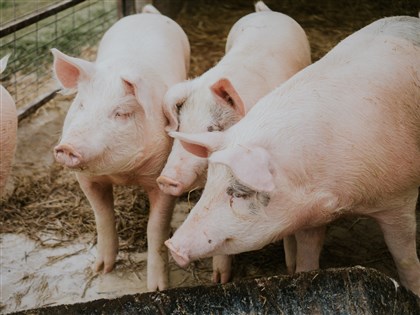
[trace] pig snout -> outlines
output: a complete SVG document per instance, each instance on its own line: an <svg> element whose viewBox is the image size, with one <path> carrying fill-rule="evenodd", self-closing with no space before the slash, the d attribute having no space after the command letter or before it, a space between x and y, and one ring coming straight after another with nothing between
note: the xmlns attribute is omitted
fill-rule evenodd
<svg viewBox="0 0 420 315"><path fill-rule="evenodd" d="M171 241L172 240L168 240L164 242L166 243L165 244L169 249L173 258L178 265L182 268L186 268L189 265L190 261L188 255L181 253L174 245Z"/></svg>
<svg viewBox="0 0 420 315"><path fill-rule="evenodd" d="M213 238L209 238L209 235L213 235L217 231L211 232L207 230L197 235L191 232L197 231L197 229L191 229L191 226L185 227L185 222L178 229L170 239L165 242L165 244L171 252L173 258L178 265L183 268L187 267L192 261L202 258L210 257L218 254L218 252L222 247L226 246L227 239L219 238L220 234Z"/></svg>
<svg viewBox="0 0 420 315"><path fill-rule="evenodd" d="M160 176L157 178L157 182L159 187L164 193L175 196L179 196L183 193L184 189L184 185L178 181L177 181L165 176Z"/></svg>
<svg viewBox="0 0 420 315"><path fill-rule="evenodd" d="M57 146L54 148L54 155L57 162L61 164L70 168L74 168L80 166L82 162L82 155L78 152L77 152L75 148L70 145L66 144L62 144Z"/></svg>

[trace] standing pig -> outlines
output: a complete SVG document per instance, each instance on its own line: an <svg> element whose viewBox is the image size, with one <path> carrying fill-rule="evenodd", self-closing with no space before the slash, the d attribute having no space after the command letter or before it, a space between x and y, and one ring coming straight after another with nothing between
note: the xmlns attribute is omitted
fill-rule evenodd
<svg viewBox="0 0 420 315"><path fill-rule="evenodd" d="M310 48L305 32L295 20L283 14L272 11L260 0L255 6L256 12L246 15L234 24L228 36L226 46L226 54L217 65L194 80L179 83L171 88L165 96L164 109L168 122L167 131L173 131L177 130L188 133L225 130L240 120L259 99L297 72L311 63ZM157 181L161 190L166 193L178 196L187 191L204 186L207 167L207 159L195 156L184 149L179 140L175 140L166 165ZM231 271L229 257L215 257L213 264L213 281L224 283L228 281Z"/></svg>
<svg viewBox="0 0 420 315"><path fill-rule="evenodd" d="M167 158L172 142L164 130L165 118L162 112L162 100L169 86L186 79L189 63L189 44L185 33L174 21L162 15L141 13L123 18L110 28L101 40L96 61L91 62L67 56L53 48L55 75L63 87L69 89L77 89L78 93L67 114L60 143L53 149L57 161L75 171L79 183L94 210L98 236L98 250L94 270L112 271L118 250L118 238L115 223L113 197L113 185L141 185L147 193L150 201L150 212L147 230L148 248L147 285L149 290L164 289L168 287L167 252L163 243L169 236L169 226L175 198L160 191L156 183L156 179L160 173ZM155 8L147 6L149 12Z"/></svg>
<svg viewBox="0 0 420 315"><path fill-rule="evenodd" d="M420 177L420 19L413 17L401 16L378 20L345 39L323 58L305 69L258 102L243 119L227 131L192 135L181 133L172 133L193 153L204 158L210 154L207 184L201 198L174 236L166 242L178 264L185 265L197 258L223 254L232 254L258 249L301 229L322 226L343 214L349 213L370 216L379 223L388 247L394 259L402 284L420 296L420 264L416 252L416 230L415 209Z"/></svg>
<svg viewBox="0 0 420 315"><path fill-rule="evenodd" d="M0 84L0 123L1 127L0 136L0 197L4 196L8 177L9 177L16 148L17 126L17 115L15 103L13 99L6 89ZM7 55L0 60L0 73L2 73L6 68L9 55Z"/></svg>
<svg viewBox="0 0 420 315"><path fill-rule="evenodd" d="M261 1L254 5L257 12L246 15L234 24L228 36L226 46L226 54L217 65L194 80L179 83L170 88L164 99L164 111L169 123L165 130L193 133L225 130L241 119L258 100L294 74L311 63L310 50L308 41L304 31L295 20L281 13L272 11ZM207 159L197 157L185 150L181 145L179 140L175 140L171 153L158 181L160 188L166 193L178 196L195 188L203 188L205 181L205 172L207 168Z"/></svg>

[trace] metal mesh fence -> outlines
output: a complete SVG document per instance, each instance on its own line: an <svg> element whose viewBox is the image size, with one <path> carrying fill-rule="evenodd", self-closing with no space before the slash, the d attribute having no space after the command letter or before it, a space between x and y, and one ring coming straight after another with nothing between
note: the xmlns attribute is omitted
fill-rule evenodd
<svg viewBox="0 0 420 315"><path fill-rule="evenodd" d="M1 17L0 40L0 58L10 53L8 66L1 76L1 82L15 99L19 114L35 104L52 97L57 90L57 86L51 72L52 56L49 50L54 47L72 56L82 56L92 61L98 43L104 32L118 19L117 0L68 0L64 1L50 0L39 0L35 1L23 0L0 0Z"/></svg>

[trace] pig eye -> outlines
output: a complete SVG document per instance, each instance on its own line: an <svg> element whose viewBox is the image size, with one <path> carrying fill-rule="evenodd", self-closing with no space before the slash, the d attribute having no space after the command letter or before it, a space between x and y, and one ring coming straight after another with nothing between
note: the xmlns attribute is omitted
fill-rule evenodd
<svg viewBox="0 0 420 315"><path fill-rule="evenodd" d="M179 117L180 111L181 109L184 104L184 101L180 102L179 102L175 104L176 112Z"/></svg>
<svg viewBox="0 0 420 315"><path fill-rule="evenodd" d="M116 112L114 117L116 118L114 119L121 120L125 120L129 118L132 114L133 113L121 112Z"/></svg>
<svg viewBox="0 0 420 315"><path fill-rule="evenodd" d="M219 126L211 126L213 125L207 127L207 129L208 132L218 131L222 131L223 129Z"/></svg>
<svg viewBox="0 0 420 315"><path fill-rule="evenodd" d="M248 198L248 195L239 193L237 192L235 192L231 195L236 198L240 198L245 199L247 196Z"/></svg>
<svg viewBox="0 0 420 315"><path fill-rule="evenodd" d="M226 193L230 196L236 198L240 198L245 199L251 196L250 195L250 194L246 192L240 192L236 190L232 187L228 187Z"/></svg>
<svg viewBox="0 0 420 315"><path fill-rule="evenodd" d="M79 105L79 109L84 109L84 107L83 103L80 103Z"/></svg>

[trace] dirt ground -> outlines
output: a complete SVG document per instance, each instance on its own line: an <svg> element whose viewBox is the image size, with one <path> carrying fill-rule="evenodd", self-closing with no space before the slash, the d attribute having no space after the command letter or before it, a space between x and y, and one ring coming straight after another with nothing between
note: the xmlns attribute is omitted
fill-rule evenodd
<svg viewBox="0 0 420 315"><path fill-rule="evenodd" d="M95 226L92 212L72 173L55 164L53 160L52 149L58 140L64 117L73 97L59 95L30 117L19 124L17 152L9 185L9 198L1 202L1 240L1 290L0 311L6 313L48 305L86 301L101 298L111 298L127 294L146 291L146 229L148 210L148 202L141 189L134 187L116 187L115 196L117 223L120 239L120 250L115 271L106 275L93 274L91 268L95 255ZM417 16L419 7L415 1L304 1L265 1L273 9L289 15L298 21L306 31L311 44L313 61L317 60L342 39L353 32L381 17L401 14ZM253 1L199 1L187 1L177 20L189 36L192 52L190 77L195 77L213 66L223 54L226 37L231 26L242 16L253 11ZM341 219L329 225L328 232L320 263L322 268L360 265L374 268L398 280L394 264L377 225L370 219L358 217ZM237 255L233 261L234 280L286 273L282 241L261 250ZM211 259L205 259L195 263L186 270L182 270L171 261L171 287L210 283L211 269ZM172 224L175 231L199 197L199 191L179 198ZM417 251L420 252L420 232L417 236ZM420 224L420 210L417 206L417 224Z"/></svg>

